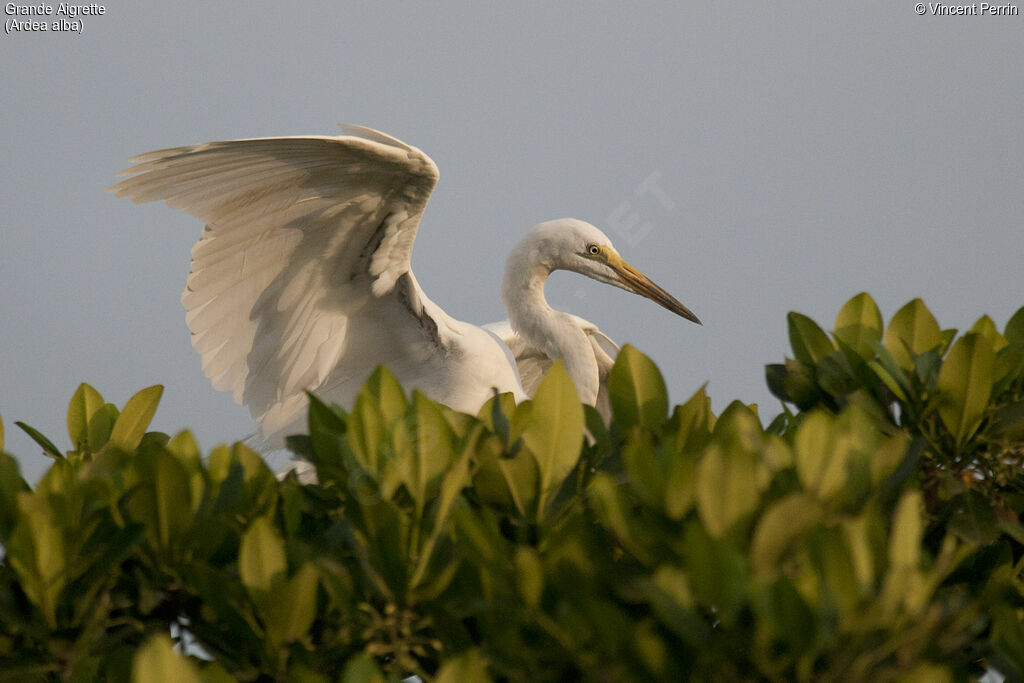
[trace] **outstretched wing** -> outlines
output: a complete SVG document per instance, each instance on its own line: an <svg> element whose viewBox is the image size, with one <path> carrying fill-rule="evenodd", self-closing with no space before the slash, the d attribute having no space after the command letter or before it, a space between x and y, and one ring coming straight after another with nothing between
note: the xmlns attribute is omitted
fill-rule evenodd
<svg viewBox="0 0 1024 683"><path fill-rule="evenodd" d="M410 256L421 215L439 176L434 162L422 152L378 131L347 125L341 137L308 136L224 141L155 151L131 159L135 164L121 173L128 176L108 190L137 203L161 200L206 222L201 239L193 248L191 270L182 298L193 343L215 388L232 391L237 402L246 404L268 435L288 419L291 408L304 403L304 391L348 381L336 373L348 346L367 347L366 339L355 339L348 327L369 301L376 302L371 317L378 334L414 339L420 348L440 352L450 340L450 318L423 295L410 271ZM374 361L388 363L387 349L376 345ZM408 351L396 345L395 354Z"/></svg>
<svg viewBox="0 0 1024 683"><path fill-rule="evenodd" d="M527 395L532 397L543 378L554 362L545 352L529 344L513 329L508 321L487 324L483 328L494 334L505 343L514 357L522 385ZM606 423L611 419L611 409L607 386L607 378L619 350L618 345L599 330L596 326L577 316L571 316L578 321L580 327L586 334L597 362L598 372L599 388L595 406Z"/></svg>

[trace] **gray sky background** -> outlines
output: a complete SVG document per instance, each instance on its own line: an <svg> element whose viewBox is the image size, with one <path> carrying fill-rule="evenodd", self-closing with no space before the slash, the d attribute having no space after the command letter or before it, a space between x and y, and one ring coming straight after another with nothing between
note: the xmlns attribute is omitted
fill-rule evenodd
<svg viewBox="0 0 1024 683"><path fill-rule="evenodd" d="M133 154L170 146L237 137L335 133L338 121L373 126L421 148L436 161L442 175L418 235L413 268L427 294L455 317L479 323L505 318L497 292L505 258L512 244L536 222L563 216L583 218L606 230L624 256L691 308L705 323L699 328L636 296L568 274L555 274L546 290L552 305L589 318L620 343L632 342L659 362L676 403L707 382L718 412L733 398L759 403L765 422L779 411L764 384L763 364L780 361L788 350L785 313L797 309L830 329L841 304L863 289L873 294L887 320L904 302L921 295L944 327L967 328L984 312L1001 326L1024 301L1024 17L917 16L913 1L740 3L422 2L389 0L370 3L306 3L286 12L282 3L105 2L106 15L85 17L83 34L11 33L0 36L3 154L0 170L0 404L8 450L20 456L26 478L34 482L48 462L13 423L24 420L66 447L65 410L76 385L86 380L120 407L137 390L156 382L167 385L153 428L173 432L191 426L205 450L255 430L246 410L209 386L192 349L179 300L199 222L160 204L140 207L103 192Z"/></svg>

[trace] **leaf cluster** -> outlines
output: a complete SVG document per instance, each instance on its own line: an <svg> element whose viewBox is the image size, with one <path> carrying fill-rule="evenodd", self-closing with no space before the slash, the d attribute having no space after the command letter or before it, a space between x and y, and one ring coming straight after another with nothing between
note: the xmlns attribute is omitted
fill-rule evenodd
<svg viewBox="0 0 1024 683"><path fill-rule="evenodd" d="M1019 523L1021 471L1012 464L1022 449L1024 312L999 332L983 321L961 338L932 326L923 304L911 301L884 329L871 298L860 294L844 307L831 337L803 315L789 315L794 359L768 369L769 386L784 402L784 412L764 429L755 408L735 401L716 417L704 389L671 410L663 379L651 360L626 345L608 379L614 418L610 426L578 399L566 371L557 363L531 400L516 406L509 395L496 396L475 416L458 413L402 388L383 367L372 375L349 412L311 398L308 435L290 438L289 447L308 462L316 481L303 483L296 472L277 478L257 454L239 443L202 456L191 436L146 432L161 389L143 389L120 412L86 384L79 387L68 410L69 452L27 428L55 463L34 489L21 479L14 457L0 454L0 680L353 681L398 680L413 673L428 681L964 680L994 666L1012 678L1024 675L1024 530Z"/></svg>

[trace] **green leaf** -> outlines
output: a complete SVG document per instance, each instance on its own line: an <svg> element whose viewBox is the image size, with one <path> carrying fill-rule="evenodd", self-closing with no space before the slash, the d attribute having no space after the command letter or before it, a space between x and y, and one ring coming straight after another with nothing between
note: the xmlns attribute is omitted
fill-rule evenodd
<svg viewBox="0 0 1024 683"><path fill-rule="evenodd" d="M266 604L266 625L268 633L275 642L282 643L294 642L301 639L306 635L316 616L316 606L317 588L319 584L319 575L314 563L307 562L285 583L270 594Z"/></svg>
<svg viewBox="0 0 1024 683"><path fill-rule="evenodd" d="M830 355L836 349L826 334L813 320L806 316L795 312L790 312L787 316L787 320L790 343L797 359L811 365L817 364L821 359Z"/></svg>
<svg viewBox="0 0 1024 683"><path fill-rule="evenodd" d="M916 664L913 668L900 678L901 683L951 683L955 680L948 667L933 663L923 661Z"/></svg>
<svg viewBox="0 0 1024 683"><path fill-rule="evenodd" d="M709 533L715 537L720 537L759 506L760 496L757 480L758 461L753 454L735 450L725 451L716 443L712 443L705 450L705 454L698 464L696 474L696 494L697 510Z"/></svg>
<svg viewBox="0 0 1024 683"><path fill-rule="evenodd" d="M91 450L89 440L89 423L93 416L104 404L102 396L92 387L86 383L81 383L69 403L67 415L67 427L73 450L81 451L87 448Z"/></svg>
<svg viewBox="0 0 1024 683"><path fill-rule="evenodd" d="M927 604L929 590L919 566L921 559L921 543L924 531L923 498L920 491L908 491L902 496L893 513L893 520L889 536L889 564L878 600L885 614L891 618L901 612L915 615Z"/></svg>
<svg viewBox="0 0 1024 683"><path fill-rule="evenodd" d="M540 475L537 459L524 449L515 456L508 458L498 458L495 463L515 507L523 517L534 517L537 513L537 503L539 496L539 487Z"/></svg>
<svg viewBox="0 0 1024 683"><path fill-rule="evenodd" d="M980 334L988 340L992 344L993 350L997 352L1008 345L1007 339L1000 333L991 317L987 315L982 315L974 324L968 332Z"/></svg>
<svg viewBox="0 0 1024 683"><path fill-rule="evenodd" d="M884 346L892 355L898 366L907 371L913 371L914 363L910 353L916 354L941 347L943 338L937 321L921 299L916 298L899 310L890 321L884 336Z"/></svg>
<svg viewBox="0 0 1024 683"><path fill-rule="evenodd" d="M0 541L7 538L14 524L19 517L16 501L18 493L30 491L29 487L21 475L18 460L0 449Z"/></svg>
<svg viewBox="0 0 1024 683"><path fill-rule="evenodd" d="M968 490L954 498L953 502L955 506L947 524L948 531L968 542L983 546L995 541L999 534L999 530L995 510L988 499L977 491Z"/></svg>
<svg viewBox="0 0 1024 683"><path fill-rule="evenodd" d="M755 575L767 578L774 577L778 569L777 564L779 560L796 539L818 523L822 515L821 506L816 500L804 493L796 492L776 502L761 515L753 536L750 552L751 567Z"/></svg>
<svg viewBox="0 0 1024 683"><path fill-rule="evenodd" d="M835 324L835 336L845 343L863 358L869 360L872 356L872 350L867 340L872 339L879 342L882 338L883 324L882 316L876 304L869 294L862 292L845 303L837 317Z"/></svg>
<svg viewBox="0 0 1024 683"><path fill-rule="evenodd" d="M54 510L43 493L22 492L15 497L19 517L6 548L6 558L19 578L22 589L28 597L42 612L50 628L57 628L56 616L58 597L66 582L66 547L61 528Z"/></svg>
<svg viewBox="0 0 1024 683"><path fill-rule="evenodd" d="M690 586L695 599L706 607L715 609L716 618L721 620L723 626L729 627L746 594L749 585L746 557L729 542L711 537L699 524L691 523L686 526L683 536L683 543L690 580Z"/></svg>
<svg viewBox="0 0 1024 683"><path fill-rule="evenodd" d="M174 436L167 444L168 450L179 458L184 462L197 462L200 458L200 451L198 446L192 433L187 430L183 430Z"/></svg>
<svg viewBox="0 0 1024 683"><path fill-rule="evenodd" d="M908 401L909 381L904 371L886 347L871 340L870 344L877 354L878 360L869 362L868 366L882 381L889 390L902 401Z"/></svg>
<svg viewBox="0 0 1024 683"><path fill-rule="evenodd" d="M1024 441L1024 400L1000 406L993 414L991 424L987 432L989 436L1010 441Z"/></svg>
<svg viewBox="0 0 1024 683"><path fill-rule="evenodd" d="M154 483L158 538L162 547L170 548L183 531L188 527L192 520L191 491L188 473L178 459L166 451L159 451L156 455L155 479Z"/></svg>
<svg viewBox="0 0 1024 683"><path fill-rule="evenodd" d="M675 452L692 452L703 446L710 434L715 422L715 417L711 410L711 398L706 394L706 385L695 392L684 404L676 406L671 417L671 427L666 430L670 433L674 427Z"/></svg>
<svg viewBox="0 0 1024 683"><path fill-rule="evenodd" d="M652 429L658 428L665 421L668 408L668 396L663 377L653 362L633 346L626 344L621 349L607 380L609 395L615 421L625 431L637 424Z"/></svg>
<svg viewBox="0 0 1024 683"><path fill-rule="evenodd" d="M995 649L995 655L993 663L1008 681L1020 681L1024 675L1024 621L1019 614L1019 610L1007 604L998 604L992 610L993 624L991 641Z"/></svg>
<svg viewBox="0 0 1024 683"><path fill-rule="evenodd" d="M54 444L36 429L20 421L14 422L20 428L39 445L43 448L45 454L56 459L63 459L64 457Z"/></svg>
<svg viewBox="0 0 1024 683"><path fill-rule="evenodd" d="M375 399L367 393L361 393L357 398L347 424L348 432L348 442L358 463L373 477L378 477L383 473L388 455L382 447L386 437L384 418Z"/></svg>
<svg viewBox="0 0 1024 683"><path fill-rule="evenodd" d="M810 647L813 642L818 626L814 613L791 580L785 577L781 577L763 588L756 595L755 603L766 622L770 624L774 633L781 641L789 643L795 650L800 651Z"/></svg>
<svg viewBox="0 0 1024 683"><path fill-rule="evenodd" d="M391 471L395 472L413 499L417 512L417 518L421 518L424 509L428 501L436 498L442 477L454 458L451 429L437 404L418 392L414 392L410 419L396 421L393 441L395 448L395 456L391 463ZM388 495L387 487L383 487L384 495Z"/></svg>
<svg viewBox="0 0 1024 683"><path fill-rule="evenodd" d="M532 409L524 422L518 409L513 416L513 431L521 433L524 442L536 460L539 476L538 518L543 516L548 498L559 487L575 466L579 458L584 434L584 413L573 383L561 362L556 361L539 385L532 401Z"/></svg>
<svg viewBox="0 0 1024 683"><path fill-rule="evenodd" d="M346 661L345 666L340 679L341 683L386 683L387 679L378 668L373 658L365 654L358 654Z"/></svg>
<svg viewBox="0 0 1024 683"><path fill-rule="evenodd" d="M266 595L284 580L287 570L287 563L284 543L270 517L256 518L242 537L239 550L238 567L242 584L258 599Z"/></svg>
<svg viewBox="0 0 1024 683"><path fill-rule="evenodd" d="M461 683L469 681L476 683L489 683L492 679L488 672L485 659L479 651L474 648L460 653L452 657L446 659L434 679L434 683Z"/></svg>
<svg viewBox="0 0 1024 683"><path fill-rule="evenodd" d="M814 367L800 360L787 358L784 365L780 364L772 364L766 365L766 381L770 391L779 399L786 402L792 403L802 410L807 410L815 406L821 398L821 393L815 380Z"/></svg>
<svg viewBox="0 0 1024 683"><path fill-rule="evenodd" d="M177 683L202 683L202 680L195 668L187 661L174 652L173 645L169 637L163 634L153 635L135 654L132 663L132 683L152 683L158 681L173 681Z"/></svg>
<svg viewBox="0 0 1024 683"><path fill-rule="evenodd" d="M666 491L667 463L662 453L655 453L650 434L639 433L637 437L626 442L623 446L622 456L631 484L645 504L657 508L662 507Z"/></svg>
<svg viewBox="0 0 1024 683"><path fill-rule="evenodd" d="M968 333L955 343L943 363L938 375L938 388L940 392L939 416L958 444L962 444L973 434L986 410L991 393L995 355L990 341L978 333Z"/></svg>
<svg viewBox="0 0 1024 683"><path fill-rule="evenodd" d="M385 366L378 366L364 384L361 391L374 399L380 410L386 424L390 424L395 420L405 415L408 405L403 389L395 376Z"/></svg>
<svg viewBox="0 0 1024 683"><path fill-rule="evenodd" d="M95 411L89 421L87 429L87 441L89 450L95 453L100 451L108 442L114 425L119 417L120 413L116 406L110 403L106 403Z"/></svg>
<svg viewBox="0 0 1024 683"><path fill-rule="evenodd" d="M1003 333L1008 342L1019 348L1024 348L1024 307L1021 307L1013 314L1007 323Z"/></svg>
<svg viewBox="0 0 1024 683"><path fill-rule="evenodd" d="M678 521L685 515L694 504L696 495L696 473L697 459L687 454L680 454L673 458L670 464L670 469L665 488L665 512L669 518Z"/></svg>
<svg viewBox="0 0 1024 683"><path fill-rule="evenodd" d="M856 390L857 386L852 367L846 355L840 351L836 351L820 360L815 370L815 377L818 385L829 394L836 397L843 396Z"/></svg>
<svg viewBox="0 0 1024 683"><path fill-rule="evenodd" d="M849 502L867 494L871 485L873 460L881 437L872 418L861 409L853 405L835 417L819 412L807 416L800 425L794 440L794 451L797 474L804 487L821 501ZM882 466L891 465L891 459L887 456Z"/></svg>
<svg viewBox="0 0 1024 683"><path fill-rule="evenodd" d="M107 447L113 447L128 451L134 450L140 443L154 415L163 391L163 385L155 385L140 391L129 399L114 425L107 443Z"/></svg>
<svg viewBox="0 0 1024 683"><path fill-rule="evenodd" d="M624 493L625 485L619 484L607 472L598 472L590 481L586 490L587 499L599 522L611 531L617 542L622 544L625 550L635 555L643 562L648 562L651 558L642 543L642 539L635 533L632 525L631 502Z"/></svg>
<svg viewBox="0 0 1024 683"><path fill-rule="evenodd" d="M539 606L544 587L544 570L537 552L532 548L525 546L520 546L513 557L516 573L516 578L520 592L526 605L531 608L535 608Z"/></svg>
<svg viewBox="0 0 1024 683"><path fill-rule="evenodd" d="M889 560L891 564L901 567L917 567L920 561L921 544L924 528L922 515L923 507L921 491L908 491L902 496L893 515L893 521L889 547Z"/></svg>

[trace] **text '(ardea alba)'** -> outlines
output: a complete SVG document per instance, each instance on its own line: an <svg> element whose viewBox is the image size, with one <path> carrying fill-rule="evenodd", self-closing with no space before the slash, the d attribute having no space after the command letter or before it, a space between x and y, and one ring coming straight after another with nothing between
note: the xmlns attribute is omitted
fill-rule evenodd
<svg viewBox="0 0 1024 683"><path fill-rule="evenodd" d="M288 433L305 431L306 391L350 408L362 384L377 366L386 365L406 389L415 389L457 410L474 413L496 392L512 392L519 401L531 394L554 359L561 358L582 399L607 414L607 398L602 386L619 348L587 320L550 308L544 297L544 284L551 271L564 268L644 296L690 321L700 322L686 307L622 259L603 232L583 221L567 218L539 224L516 245L508 259L501 290L509 321L481 327L453 319L425 295L411 271L410 258L421 216L439 175L434 162L423 152L383 133L357 126L342 126L344 135L243 139L167 149L136 156L110 191L139 203L161 200L206 222L202 236L192 249L191 270L182 300L204 371L217 389L233 391L235 400L247 406L273 445Z"/></svg>

